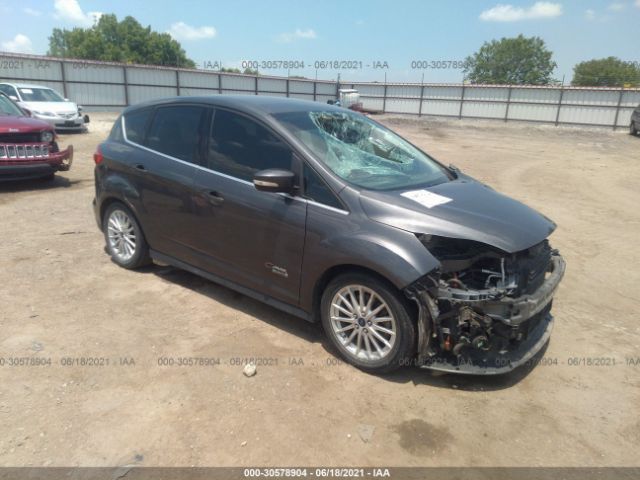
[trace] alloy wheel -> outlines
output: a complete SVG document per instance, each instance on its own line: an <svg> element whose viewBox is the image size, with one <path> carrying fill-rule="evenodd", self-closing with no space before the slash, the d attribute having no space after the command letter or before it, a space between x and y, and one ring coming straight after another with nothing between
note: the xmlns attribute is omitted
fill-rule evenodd
<svg viewBox="0 0 640 480"><path fill-rule="evenodd" d="M120 262L126 262L130 260L136 252L137 244L136 234L134 228L133 223L128 214L121 210L115 210L108 216L107 229L109 248L112 253Z"/></svg>
<svg viewBox="0 0 640 480"><path fill-rule="evenodd" d="M330 323L335 336L348 354L360 360L379 360L384 358L391 352L396 341L397 333L396 321L390 308L383 298L370 288L360 285L347 285L339 290L332 299L330 309Z"/></svg>

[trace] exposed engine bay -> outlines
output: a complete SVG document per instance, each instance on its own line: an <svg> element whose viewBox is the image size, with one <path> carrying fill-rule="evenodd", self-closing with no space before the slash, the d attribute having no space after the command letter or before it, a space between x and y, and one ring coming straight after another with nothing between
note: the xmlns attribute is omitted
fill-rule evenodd
<svg viewBox="0 0 640 480"><path fill-rule="evenodd" d="M552 320L550 313L553 294L564 272L565 264L558 252L550 247L547 239L523 251L508 253L478 242L418 234L419 239L440 262L440 268L423 277L406 289L406 294L420 306L418 354L420 364L429 368L460 373L500 373L510 370L530 358L543 346L550 333Z"/></svg>

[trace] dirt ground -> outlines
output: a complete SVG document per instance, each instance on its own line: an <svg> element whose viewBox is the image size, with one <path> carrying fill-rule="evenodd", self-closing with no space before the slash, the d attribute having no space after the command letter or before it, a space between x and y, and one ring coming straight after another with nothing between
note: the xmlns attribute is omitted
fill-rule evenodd
<svg viewBox="0 0 640 480"><path fill-rule="evenodd" d="M379 118L437 158L540 210L559 224L551 242L565 257L569 266L554 303L556 326L541 365L496 378L458 377L409 368L384 377L368 375L336 360L319 328L188 273L157 265L136 273L116 267L103 251L104 242L92 214L94 148L107 134L115 114L93 114L91 133L61 136L62 145L72 143L77 151L72 169L49 184L40 180L0 186L0 466L109 466L129 464L151 466L319 465L332 466L639 466L640 428L640 269L640 139L617 131L389 116ZM242 376L242 364L249 356L264 359L253 378ZM210 365L175 366L179 357L210 359ZM82 364L82 357L95 358L98 365Z"/></svg>

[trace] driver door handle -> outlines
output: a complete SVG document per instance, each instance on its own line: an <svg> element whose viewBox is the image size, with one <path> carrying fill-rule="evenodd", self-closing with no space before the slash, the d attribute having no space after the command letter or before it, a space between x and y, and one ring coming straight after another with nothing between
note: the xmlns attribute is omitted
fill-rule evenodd
<svg viewBox="0 0 640 480"><path fill-rule="evenodd" d="M219 206L223 204L224 203L224 199L218 192L214 191L206 191L205 194L210 204L214 205L215 206Z"/></svg>

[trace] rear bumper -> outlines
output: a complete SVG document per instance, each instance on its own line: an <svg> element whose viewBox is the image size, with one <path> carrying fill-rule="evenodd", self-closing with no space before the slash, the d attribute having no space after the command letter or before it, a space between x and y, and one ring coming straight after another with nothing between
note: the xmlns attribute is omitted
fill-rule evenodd
<svg viewBox="0 0 640 480"><path fill-rule="evenodd" d="M73 146L70 146L66 149L58 152L52 153L43 158L22 158L4 159L0 160L0 180L12 180L43 177L59 171L68 171L71 167L73 160Z"/></svg>

